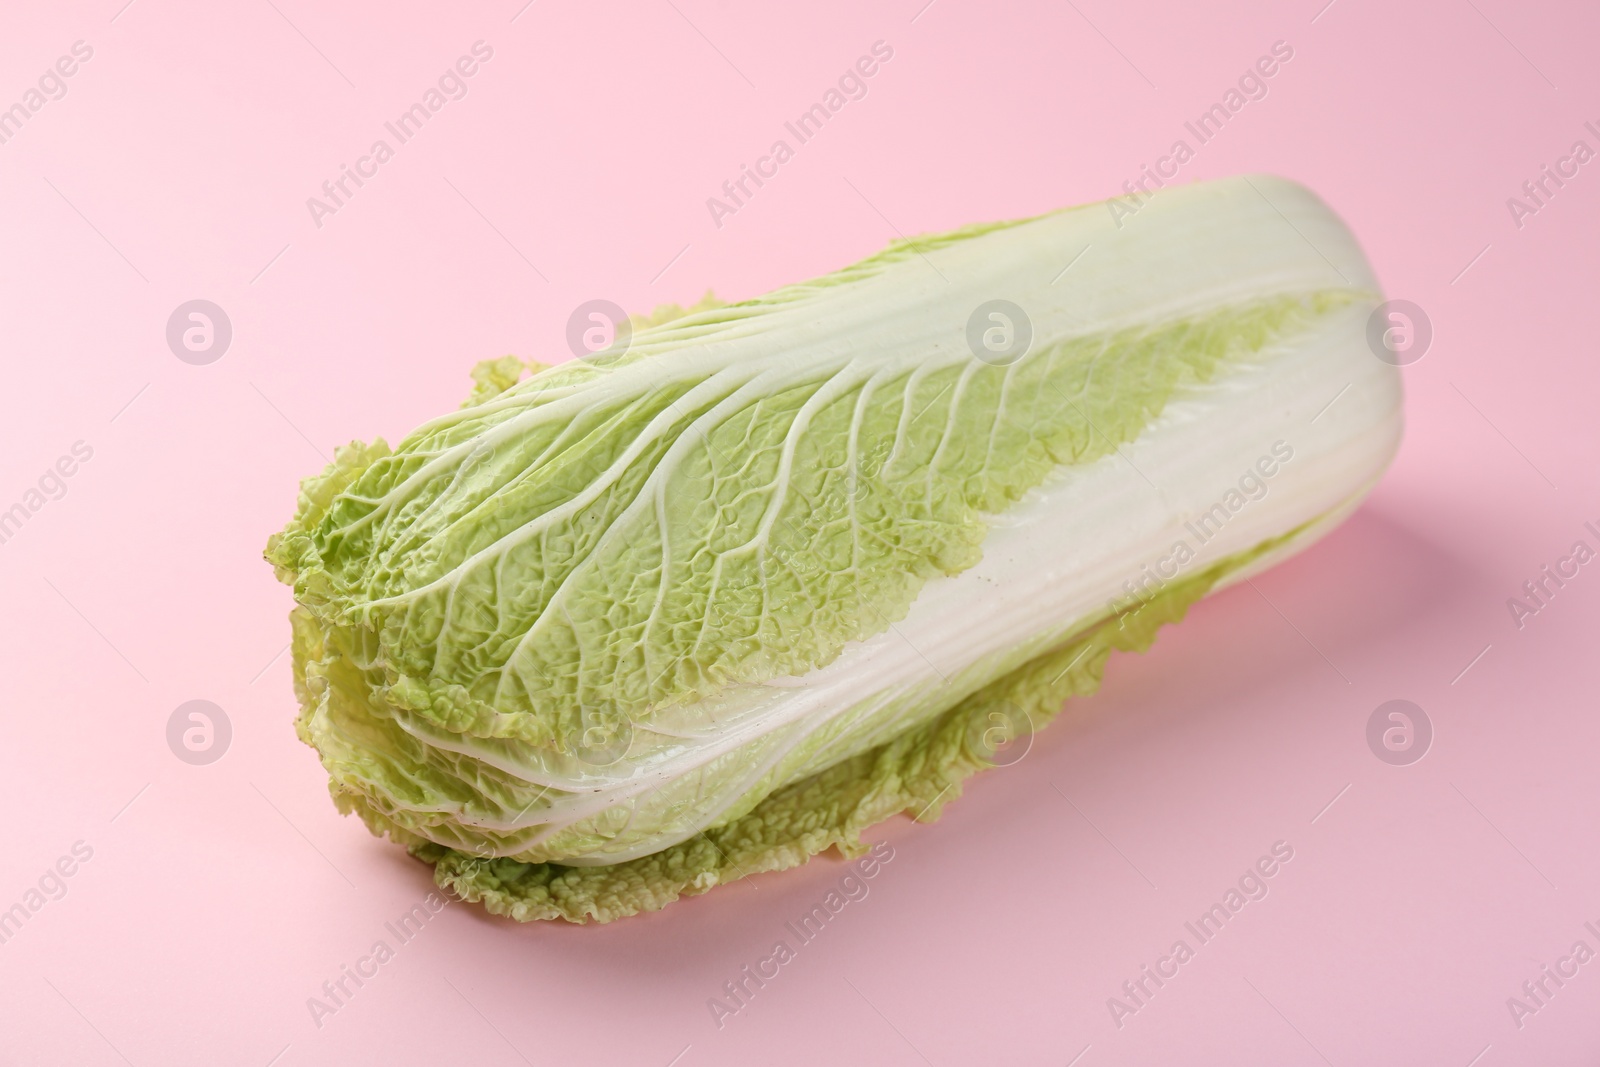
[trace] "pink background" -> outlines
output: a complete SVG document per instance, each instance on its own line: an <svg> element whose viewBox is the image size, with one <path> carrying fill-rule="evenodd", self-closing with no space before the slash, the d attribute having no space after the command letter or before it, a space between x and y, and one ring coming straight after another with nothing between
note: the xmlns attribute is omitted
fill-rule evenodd
<svg viewBox="0 0 1600 1067"><path fill-rule="evenodd" d="M1577 4L1308 2L1175 4L806 3L774 16L711 0L596 5L508 0L459 15L416 2L336 15L304 0L31 5L0 33L0 104L10 104L80 38L95 54L0 152L0 310L5 344L0 509L16 501L79 439L94 455L0 552L6 719L0 792L7 813L0 909L11 905L80 838L94 855L0 952L0 1064L630 1063L1121 1064L1580 1064L1600 1053L1600 962L1589 963L1519 1030L1505 1002L1600 920L1595 642L1600 576L1588 567L1519 632L1504 602L1600 518L1594 341L1600 163L1589 166L1519 230L1504 202L1600 118L1593 53L1600 17ZM563 326L577 303L602 296L633 310L716 292L737 299L847 264L892 238L1111 196L1280 38L1295 56L1184 170L1185 180L1269 170L1309 183L1352 224L1390 293L1426 308L1436 339L1406 375L1408 433L1398 461L1368 504L1328 541L1256 582L1210 599L1144 657L1114 660L1105 688L1014 766L979 777L937 825L880 827L896 857L831 927L719 1031L705 1005L843 873L831 857L605 927L522 926L453 904L319 1029L305 1003L431 889L430 871L333 811L316 757L293 737L284 590L259 558L265 538L292 514L296 485L341 441L402 433L465 397L472 363L501 353L564 359ZM1296 850L1271 887L1119 1030L1105 1003L1278 839ZM719 230L704 203L880 38L895 54L850 105ZM304 203L480 38L494 59L335 216L314 227ZM1363 739L1371 710L1397 696L1422 705L1438 735L1421 763L1385 766ZM217 301L233 320L233 347L208 367L180 363L163 340L168 314L195 297ZM232 748L210 767L182 764L165 745L167 716L189 699L215 700L232 719Z"/></svg>

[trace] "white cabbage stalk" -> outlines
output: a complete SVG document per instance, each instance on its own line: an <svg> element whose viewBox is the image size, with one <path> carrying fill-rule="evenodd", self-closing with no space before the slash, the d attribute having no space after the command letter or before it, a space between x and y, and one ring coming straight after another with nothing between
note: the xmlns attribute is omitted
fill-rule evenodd
<svg viewBox="0 0 1600 1067"><path fill-rule="evenodd" d="M830 845L857 850L860 829L896 811L937 807L962 777L996 759L993 741L1042 724L1068 694L1091 689L1111 647L1137 648L1192 600L1303 548L1353 509L1393 456L1402 430L1399 373L1368 350L1365 324L1382 296L1350 232L1308 190L1259 176L1165 190L1119 228L1102 205L908 242L827 278L639 330L627 351L548 369L420 428L397 447L353 445L303 491L300 512L267 552L301 603L294 614L301 736L320 751L337 803L439 865L440 881L517 918L613 919L755 870L789 866Z"/></svg>

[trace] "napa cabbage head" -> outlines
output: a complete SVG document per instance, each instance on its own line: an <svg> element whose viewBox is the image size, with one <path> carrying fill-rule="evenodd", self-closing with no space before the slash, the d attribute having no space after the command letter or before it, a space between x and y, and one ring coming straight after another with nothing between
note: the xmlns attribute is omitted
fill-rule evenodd
<svg viewBox="0 0 1600 1067"><path fill-rule="evenodd" d="M1348 232L1315 196L1282 180L1255 177L1167 191L1119 230L1101 206L904 242L838 273L726 307L710 300L637 322L627 349L544 368L508 358L479 364L467 405L421 426L396 446L352 444L303 486L297 514L266 552L298 603L292 614L299 735L320 753L337 805L436 864L441 882L518 918L614 919L758 870L790 866L825 848L859 851L861 830L900 811L931 818L1002 745L1041 726L1069 695L1092 690L1112 649L1139 649L1202 594L1302 545L1351 508L1392 454L1400 423L1395 372L1359 349L1377 286ZM1279 433L1299 440L1299 462L1177 573L1118 603L1142 551L1163 542ZM996 308L1027 346L997 356L974 343ZM1343 413L1299 426L1299 409L1348 378Z"/></svg>

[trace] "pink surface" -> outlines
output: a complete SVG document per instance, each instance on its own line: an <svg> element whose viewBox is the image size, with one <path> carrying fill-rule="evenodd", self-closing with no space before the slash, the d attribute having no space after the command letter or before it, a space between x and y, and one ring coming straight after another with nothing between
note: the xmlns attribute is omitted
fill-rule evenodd
<svg viewBox="0 0 1600 1067"><path fill-rule="evenodd" d="M0 776L7 825L0 908L22 901L61 857L74 872L0 949L0 1064L524 1063L1225 1064L1580 1064L1600 1054L1600 962L1589 962L1518 1019L1507 1001L1600 928L1594 641L1600 580L1587 566L1519 630L1505 602L1600 521L1594 344L1599 175L1591 163L1518 228L1505 201L1600 124L1592 50L1600 18L1578 4L1305 2L1144 5L806 4L772 16L705 0L586 6L509 0L464 16L417 3L337 16L303 0L214 5L114 1L14 12L0 41L0 106L18 100L80 39L94 53L0 150L0 304L6 347L0 509L20 500L80 440L93 454L0 550L7 726ZM1294 56L1183 170L1184 179L1273 170L1315 187L1359 234L1389 292L1427 309L1433 350L1406 371L1408 438L1388 478L1351 522L1301 558L1205 603L1145 657L1114 660L1105 686L1015 765L980 777L937 825L880 827L895 853L856 901L720 1029L706 1006L845 873L831 857L605 927L520 926L453 903L404 946L384 927L430 892L430 871L333 811L315 755L293 737L284 590L258 555L293 509L296 485L341 441L401 434L464 397L472 362L507 352L559 359L569 311L597 297L637 310L715 291L733 299L845 265L893 238L1116 194L1280 39ZM704 204L880 39L894 52L856 99L719 228ZM494 51L452 100L319 228L305 204L480 39ZM1118 1027L1109 1002L1278 841L1294 849L1267 889ZM174 307L199 297L225 308L235 335L222 359L199 367L174 358L163 332ZM1420 763L1391 767L1367 749L1368 716L1397 697L1425 708L1436 737ZM168 716L197 698L224 708L233 736L221 761L193 767L167 748ZM399 949L344 1007L317 1023L306 1002L382 938Z"/></svg>

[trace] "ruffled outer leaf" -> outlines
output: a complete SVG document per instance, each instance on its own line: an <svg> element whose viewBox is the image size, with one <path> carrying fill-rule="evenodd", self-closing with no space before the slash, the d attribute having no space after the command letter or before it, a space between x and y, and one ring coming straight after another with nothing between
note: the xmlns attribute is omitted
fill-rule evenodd
<svg viewBox="0 0 1600 1067"><path fill-rule="evenodd" d="M1176 622L1223 577L1293 537L1298 530L1168 587L1133 614L1112 617L982 689L926 725L769 796L745 817L654 854L624 863L595 867L524 863L511 859L484 859L411 837L374 813L355 807L373 829L409 841L412 854L436 865L436 881L468 901L482 902L490 912L522 920L608 921L664 907L671 902L753 874L791 868L832 847L851 857L865 852L862 831L902 812L927 822L937 818L945 804L961 795L963 780L990 765L971 743L997 710L1009 717L1019 708L1038 730L1055 718L1068 698L1093 693L1099 686L1111 651L1145 652L1163 625Z"/></svg>

